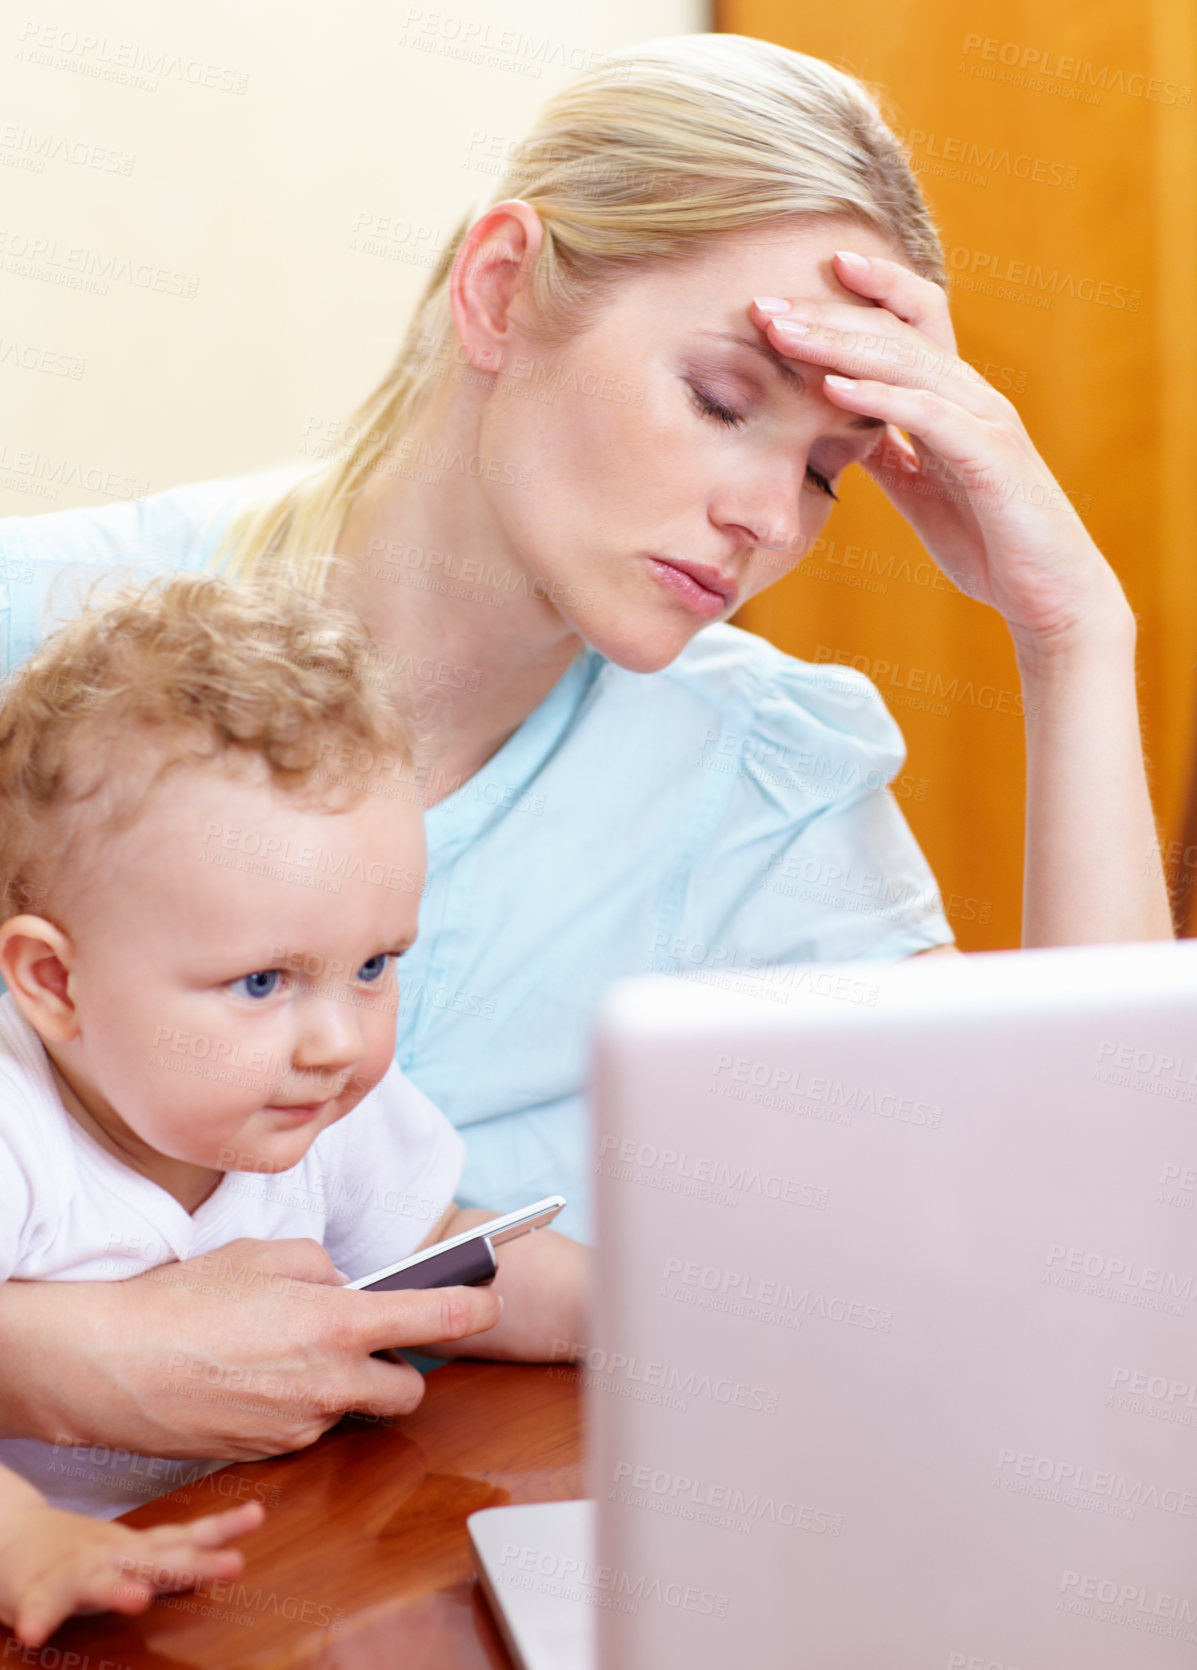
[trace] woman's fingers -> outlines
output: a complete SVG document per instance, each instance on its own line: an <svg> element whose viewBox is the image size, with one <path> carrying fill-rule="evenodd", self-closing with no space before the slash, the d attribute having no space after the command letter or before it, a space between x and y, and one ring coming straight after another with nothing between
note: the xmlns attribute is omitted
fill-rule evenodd
<svg viewBox="0 0 1197 1670"><path fill-rule="evenodd" d="M382 1348L431 1346L435 1342L456 1340L492 1328L498 1322L501 1310L499 1299L490 1286L463 1286L409 1290L390 1293L366 1293L350 1295L357 1300L362 1343L371 1351ZM415 1369L409 1372L420 1380ZM408 1412L401 1408L394 1413Z"/></svg>
<svg viewBox="0 0 1197 1670"><path fill-rule="evenodd" d="M873 301L955 353L956 347L946 293L940 285L921 277L900 263L876 257L866 257L850 250L835 252L836 276L846 288Z"/></svg>
<svg viewBox="0 0 1197 1670"><path fill-rule="evenodd" d="M192 1285L201 1288L215 1276L239 1284L250 1285L272 1275L287 1277L293 1281L329 1285L341 1285L341 1278L325 1249L313 1238L296 1237L271 1241L240 1238L211 1251L196 1255L185 1261L157 1267L146 1274L147 1279L160 1273L163 1281L176 1288Z"/></svg>
<svg viewBox="0 0 1197 1670"><path fill-rule="evenodd" d="M880 471L900 471L909 474L917 473L921 466L917 450L898 427L887 423L881 443L868 457L867 462Z"/></svg>
<svg viewBox="0 0 1197 1670"><path fill-rule="evenodd" d="M993 425L963 411L955 402L925 388L908 388L873 380L848 378L831 372L824 379L824 394L829 400L845 409L881 418L888 424L908 432L944 461L969 491L998 491L1010 486L1012 476L1009 467L1004 478L999 473L1002 464L1014 464Z"/></svg>
<svg viewBox="0 0 1197 1670"><path fill-rule="evenodd" d="M945 396L968 413L994 419L1009 412L1009 403L974 370L951 351L880 308L864 309L847 304L804 301L794 303L788 313L770 317L764 329L773 346L788 356L852 377L884 380L906 388L927 389Z"/></svg>

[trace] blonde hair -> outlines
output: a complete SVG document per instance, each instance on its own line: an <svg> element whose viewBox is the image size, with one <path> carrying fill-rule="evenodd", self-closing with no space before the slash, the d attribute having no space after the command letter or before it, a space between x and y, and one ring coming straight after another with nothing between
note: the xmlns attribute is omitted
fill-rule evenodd
<svg viewBox="0 0 1197 1670"><path fill-rule="evenodd" d="M546 342L587 329L618 278L641 266L684 260L716 237L802 218L847 218L891 238L919 275L946 284L940 240L901 146L882 116L877 93L826 62L762 40L733 34L697 34L650 41L613 53L549 99L484 205L464 216L428 280L391 371L349 417L347 451L304 472L284 490L232 519L215 558L233 578L284 574L320 593L346 513L383 454L418 422L456 342L450 307L450 276L461 243L473 222L497 201L520 199L536 211L544 224L544 242L530 276L530 302Z"/></svg>
<svg viewBox="0 0 1197 1670"><path fill-rule="evenodd" d="M93 601L98 586L113 585L112 574L101 575L89 588L83 612L51 633L0 685L0 922L26 910L45 915L64 874L76 872L79 837L114 834L133 823L150 788L172 769L185 764L265 762L272 785L328 807L367 786L371 773L411 764L402 713L375 665L374 643L353 611L333 609L305 592L234 584L216 575L165 573L144 584L120 576L101 607ZM329 744L351 744L359 774L347 777L327 769Z"/></svg>

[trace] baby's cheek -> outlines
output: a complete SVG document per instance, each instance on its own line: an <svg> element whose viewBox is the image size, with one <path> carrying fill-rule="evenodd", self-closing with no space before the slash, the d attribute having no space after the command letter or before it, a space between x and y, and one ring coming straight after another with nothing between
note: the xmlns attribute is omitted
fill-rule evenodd
<svg viewBox="0 0 1197 1670"><path fill-rule="evenodd" d="M393 1063L395 1048L395 1028L393 1015L378 1015L366 1029L363 1054L354 1074L355 1085L363 1095L382 1079Z"/></svg>
<svg viewBox="0 0 1197 1670"><path fill-rule="evenodd" d="M258 1146L252 1139L252 1133L246 1128L249 1122L244 1115L221 1117L217 1114L208 1119L201 1135L197 1133L192 1139L197 1149L202 1146L204 1152L195 1154L195 1162L223 1170L253 1170L260 1157Z"/></svg>
<svg viewBox="0 0 1197 1670"><path fill-rule="evenodd" d="M355 1075L355 1080L360 1093L364 1095L378 1084L390 1068L394 1060L394 1037L384 1037L371 1046L364 1056Z"/></svg>

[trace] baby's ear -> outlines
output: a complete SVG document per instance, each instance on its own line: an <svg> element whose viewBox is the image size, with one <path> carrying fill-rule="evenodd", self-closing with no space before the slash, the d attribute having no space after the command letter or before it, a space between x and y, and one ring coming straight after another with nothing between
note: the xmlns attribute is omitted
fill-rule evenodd
<svg viewBox="0 0 1197 1670"><path fill-rule="evenodd" d="M24 1017L44 1041L66 1043L77 1037L80 1030L68 982L74 962L74 947L69 936L44 917L24 913L0 924L0 973Z"/></svg>

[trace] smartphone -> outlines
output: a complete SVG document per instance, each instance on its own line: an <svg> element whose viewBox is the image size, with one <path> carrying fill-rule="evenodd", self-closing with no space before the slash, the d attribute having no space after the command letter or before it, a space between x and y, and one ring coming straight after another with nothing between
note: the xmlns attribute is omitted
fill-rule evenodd
<svg viewBox="0 0 1197 1670"><path fill-rule="evenodd" d="M486 1285L494 1279L498 1267L495 1248L505 1242L548 1225L567 1203L559 1194L481 1224L472 1229L435 1244L381 1270L346 1284L357 1290L389 1291L463 1285Z"/></svg>

